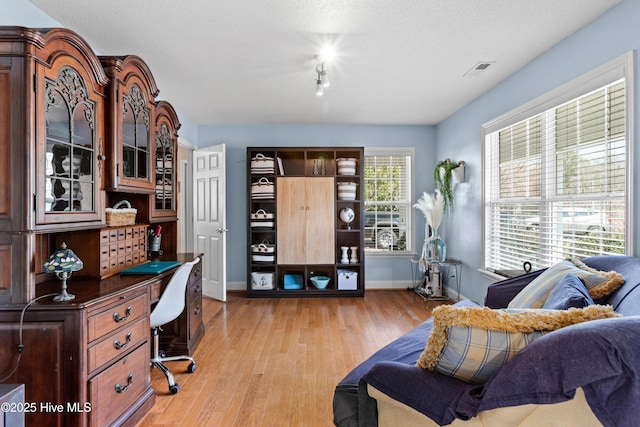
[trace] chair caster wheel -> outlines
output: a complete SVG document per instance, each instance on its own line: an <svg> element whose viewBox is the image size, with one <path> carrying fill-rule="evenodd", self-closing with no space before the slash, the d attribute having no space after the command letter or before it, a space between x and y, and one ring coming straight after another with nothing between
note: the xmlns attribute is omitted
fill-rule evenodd
<svg viewBox="0 0 640 427"><path fill-rule="evenodd" d="M176 384L169 386L169 390L171 394L177 394L180 389L179 383L178 385L176 382Z"/></svg>
<svg viewBox="0 0 640 427"><path fill-rule="evenodd" d="M190 363L187 369L187 370L189 373L193 373L195 372L197 367L196 363L192 362L193 363Z"/></svg>

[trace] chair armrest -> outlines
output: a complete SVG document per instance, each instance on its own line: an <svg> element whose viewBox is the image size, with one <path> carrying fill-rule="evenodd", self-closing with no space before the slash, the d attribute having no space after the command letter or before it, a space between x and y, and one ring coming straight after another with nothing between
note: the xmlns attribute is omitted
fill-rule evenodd
<svg viewBox="0 0 640 427"><path fill-rule="evenodd" d="M485 300L485 306L496 309L499 308L506 308L510 301L528 284L546 269L543 269L500 281L489 285Z"/></svg>

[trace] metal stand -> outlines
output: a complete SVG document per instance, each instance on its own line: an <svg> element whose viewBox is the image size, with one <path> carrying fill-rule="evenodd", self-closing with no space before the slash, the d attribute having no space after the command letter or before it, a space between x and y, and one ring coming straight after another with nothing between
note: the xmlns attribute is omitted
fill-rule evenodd
<svg viewBox="0 0 640 427"><path fill-rule="evenodd" d="M447 259L443 262L438 264L440 267L440 272L442 279L442 296L434 296L431 290L427 275L420 271L420 259L416 257L410 258L411 266L413 287L414 293L422 298L426 301L432 299L449 299L446 290L449 286L449 281L455 277L456 301L460 301L460 286L461 280L462 262L457 259ZM429 262L427 261L426 267L429 268Z"/></svg>

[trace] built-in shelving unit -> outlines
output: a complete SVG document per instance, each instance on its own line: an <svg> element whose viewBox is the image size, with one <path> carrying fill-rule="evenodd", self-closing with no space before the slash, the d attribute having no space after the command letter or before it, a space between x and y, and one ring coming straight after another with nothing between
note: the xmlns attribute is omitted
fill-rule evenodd
<svg viewBox="0 0 640 427"><path fill-rule="evenodd" d="M364 225L363 219L364 203L362 194L364 183L362 169L364 152L362 147L335 147L327 148L297 147L248 147L247 152L247 234L248 238L247 251L248 264L247 293L252 297L321 296L362 296L364 292ZM318 277L329 278L324 281Z"/></svg>

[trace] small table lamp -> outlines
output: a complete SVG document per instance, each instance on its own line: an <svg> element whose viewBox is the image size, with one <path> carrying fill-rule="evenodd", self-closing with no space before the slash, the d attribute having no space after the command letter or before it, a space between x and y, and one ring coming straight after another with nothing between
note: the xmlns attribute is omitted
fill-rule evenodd
<svg viewBox="0 0 640 427"><path fill-rule="evenodd" d="M46 273L55 273L58 278L62 281L61 293L53 298L54 301L66 301L74 299L75 295L67 293L67 286L66 281L71 275L73 271L80 271L83 267L83 262L76 256L72 250L67 248L66 243L63 242L60 248L52 254L44 265L42 270Z"/></svg>

